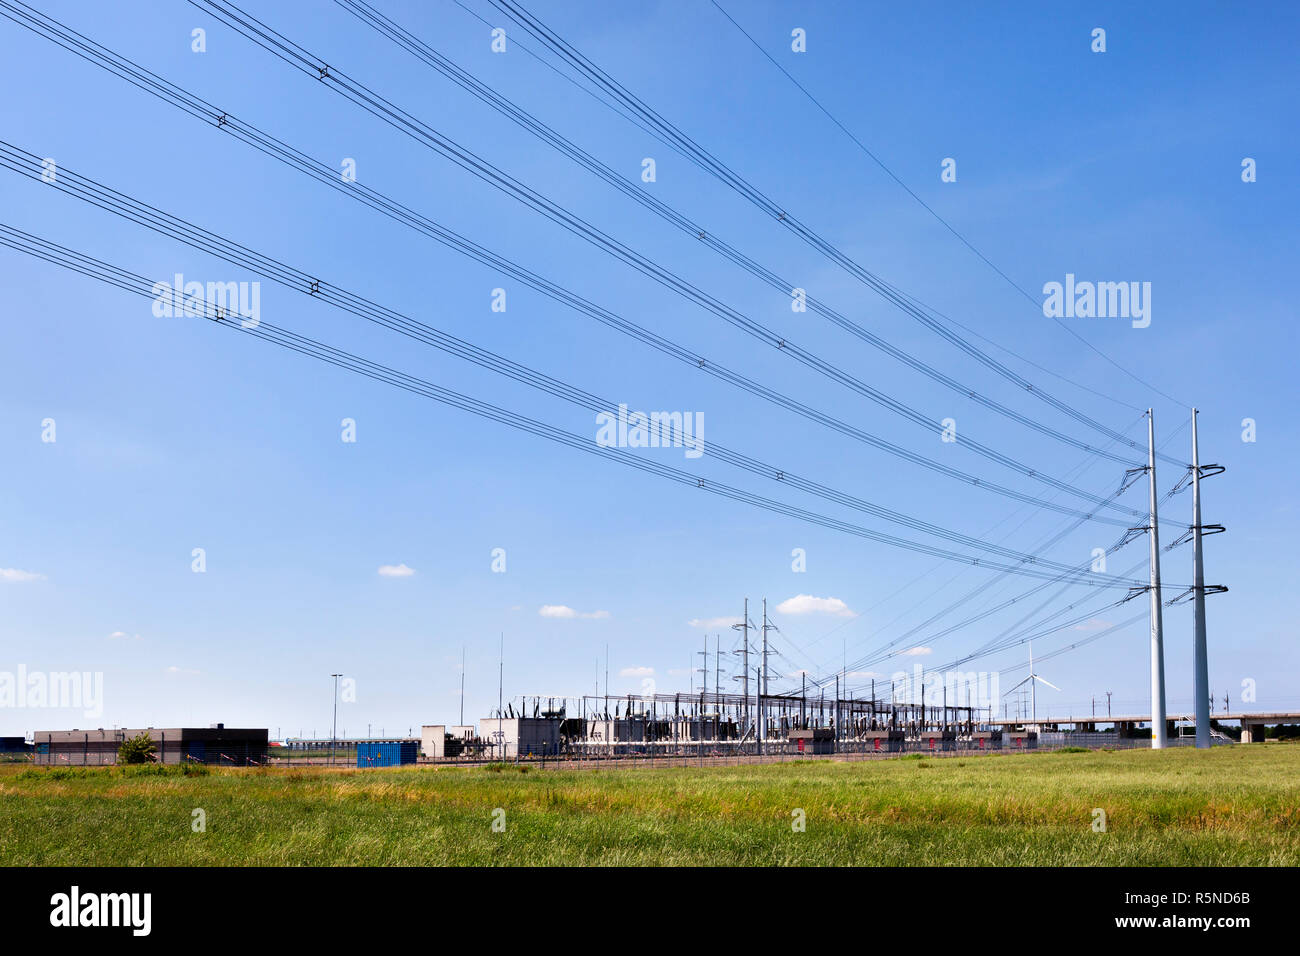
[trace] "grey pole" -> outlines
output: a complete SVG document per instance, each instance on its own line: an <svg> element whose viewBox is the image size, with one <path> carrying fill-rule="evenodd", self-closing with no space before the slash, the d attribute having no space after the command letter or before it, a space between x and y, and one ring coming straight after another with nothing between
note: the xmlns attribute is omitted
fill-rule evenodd
<svg viewBox="0 0 1300 956"><path fill-rule="evenodd" d="M497 729L498 733L495 738L501 748L499 759L504 760L505 752L503 728L503 677L504 655L504 635L501 631L499 649L499 671L498 694L498 724Z"/></svg>
<svg viewBox="0 0 1300 956"><path fill-rule="evenodd" d="M715 635L715 695L720 695L720 663L721 659L720 648L720 634ZM719 704L717 712L721 717L720 704Z"/></svg>
<svg viewBox="0 0 1300 956"><path fill-rule="evenodd" d="M743 636L742 655L743 672L744 676L743 682L744 714L742 720L744 724L748 725L749 709L749 700L748 696L749 684L749 670L748 659L749 655L747 598L745 598L743 608L742 631Z"/></svg>
<svg viewBox="0 0 1300 956"><path fill-rule="evenodd" d="M1036 678L1033 666L1032 641L1029 641L1029 648L1030 691L1031 695L1031 720L1036 728Z"/></svg>
<svg viewBox="0 0 1300 956"><path fill-rule="evenodd" d="M758 747L758 753L762 753L765 740L765 702L767 662L767 630L768 626L766 610L766 598L763 598L763 616L761 628L762 648L756 683L756 740Z"/></svg>
<svg viewBox="0 0 1300 956"><path fill-rule="evenodd" d="M334 681L333 720L332 729L332 734L330 755L328 763L332 765L334 761L334 753L337 743L337 723L338 679L342 674L332 674Z"/></svg>
<svg viewBox="0 0 1300 956"><path fill-rule="evenodd" d="M1150 578L1150 639L1152 706L1152 749L1163 749L1167 744L1162 608L1160 577L1160 559L1154 438L1153 411L1148 408L1148 447Z"/></svg>
<svg viewBox="0 0 1300 956"><path fill-rule="evenodd" d="M769 689L769 671L768 654L767 631L772 626L768 624L768 618L766 612L766 599L763 600L763 615L764 619L763 630L762 666L763 670L762 683L762 695L767 696Z"/></svg>
<svg viewBox="0 0 1300 956"><path fill-rule="evenodd" d="M1193 588L1194 624L1193 657L1193 687L1195 730L1195 747L1208 749L1211 745L1210 732L1207 640L1201 522L1200 480L1197 428L1197 410L1192 408L1192 475L1193 509L1192 527L1193 535Z"/></svg>

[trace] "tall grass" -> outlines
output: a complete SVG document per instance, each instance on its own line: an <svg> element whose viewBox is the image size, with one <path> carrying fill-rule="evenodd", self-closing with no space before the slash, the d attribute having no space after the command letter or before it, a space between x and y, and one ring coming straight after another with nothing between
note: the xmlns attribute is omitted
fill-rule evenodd
<svg viewBox="0 0 1300 956"><path fill-rule="evenodd" d="M737 767L516 772L513 767L253 770L215 769L203 776L141 768L90 768L81 773L0 768L0 864L195 865L700 864L1300 865L1300 745L1272 744L1193 750L1064 753L842 763L827 761ZM206 831L194 833L195 808L205 811ZM1105 812L1105 832L1093 831L1098 809ZM799 809L807 826L796 831Z"/></svg>

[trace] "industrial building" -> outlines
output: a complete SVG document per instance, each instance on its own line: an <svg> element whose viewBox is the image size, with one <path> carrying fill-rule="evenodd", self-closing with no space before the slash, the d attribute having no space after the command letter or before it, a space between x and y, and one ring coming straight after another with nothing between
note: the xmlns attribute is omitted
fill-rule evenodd
<svg viewBox="0 0 1300 956"><path fill-rule="evenodd" d="M348 737L340 736L336 738L314 738L288 737L282 745L284 749L294 751L327 753L333 750L352 750L364 744L397 743L415 743L418 747L421 742L420 738L384 736L380 737Z"/></svg>
<svg viewBox="0 0 1300 956"><path fill-rule="evenodd" d="M437 760L458 757L475 750L475 743L477 736L474 725L455 725L449 726L441 724L438 725L425 725L421 727L420 750L421 755L427 758Z"/></svg>
<svg viewBox="0 0 1300 956"><path fill-rule="evenodd" d="M187 762L241 766L261 766L267 761L268 729L227 728L219 723L207 728L163 728L36 731L34 745L34 762L39 765L92 766L116 764L118 749L125 740L145 734L155 743L158 763L177 764Z"/></svg>
<svg viewBox="0 0 1300 956"><path fill-rule="evenodd" d="M521 698L507 707L505 717L482 718L477 742L468 727L464 728L464 755L474 755L475 746L491 759L561 756L577 759L685 755L883 753L913 750L1001 749L1004 732L985 726L971 707L931 707L859 698L824 699L797 695L741 695L704 692L695 694L628 695L623 697ZM428 725L424 753L427 759L447 759L456 756L445 748L438 756L436 738L451 739L443 725ZM1007 745L1032 749L1036 735L1019 731Z"/></svg>
<svg viewBox="0 0 1300 956"><path fill-rule="evenodd" d="M487 748L486 753L496 759L513 759L518 757L558 755L561 750L561 725L564 719L558 713L533 717L484 718L480 722L482 740Z"/></svg>

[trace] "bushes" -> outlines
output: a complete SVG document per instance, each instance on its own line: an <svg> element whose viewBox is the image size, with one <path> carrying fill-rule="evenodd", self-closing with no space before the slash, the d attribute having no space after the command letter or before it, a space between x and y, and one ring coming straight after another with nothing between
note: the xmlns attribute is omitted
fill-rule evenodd
<svg viewBox="0 0 1300 956"><path fill-rule="evenodd" d="M184 763L177 765L166 765L158 763L121 766L115 771L117 775L128 777L207 776L210 771L206 765L193 763Z"/></svg>
<svg viewBox="0 0 1300 956"><path fill-rule="evenodd" d="M141 734L123 741L119 748L117 761L119 765L127 765L151 763L157 759L156 745L146 731Z"/></svg>
<svg viewBox="0 0 1300 956"><path fill-rule="evenodd" d="M25 769L18 775L19 779L39 779L58 780L89 777L92 772L91 768L81 767L51 767L42 769L32 768Z"/></svg>
<svg viewBox="0 0 1300 956"><path fill-rule="evenodd" d="M209 775L210 769L206 765L189 763L177 765L152 764L131 764L114 767L110 765L99 767L73 766L39 767L27 768L17 775L20 780L55 780L78 779L96 776L137 778L142 777L188 777Z"/></svg>

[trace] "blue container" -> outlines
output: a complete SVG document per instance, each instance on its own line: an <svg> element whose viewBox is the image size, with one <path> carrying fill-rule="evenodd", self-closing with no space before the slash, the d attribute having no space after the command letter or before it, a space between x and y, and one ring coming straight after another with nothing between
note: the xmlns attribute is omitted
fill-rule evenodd
<svg viewBox="0 0 1300 956"><path fill-rule="evenodd" d="M395 741L393 742L363 742L357 744L357 768L388 767L416 763L418 752L418 741Z"/></svg>

